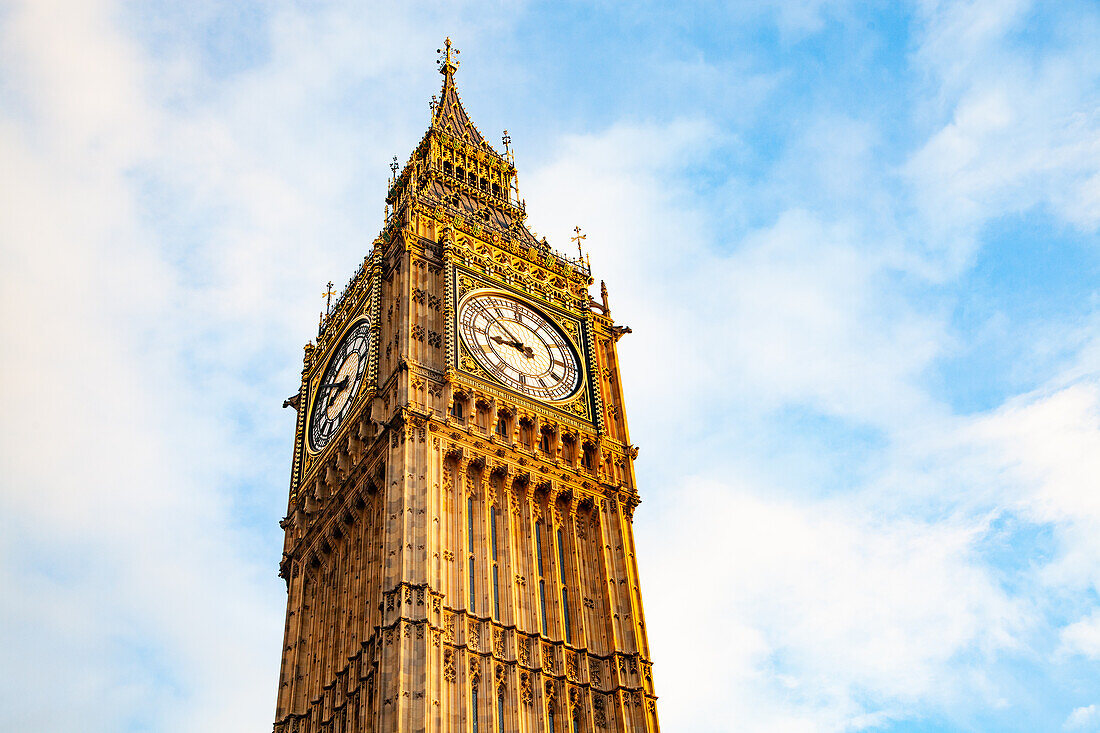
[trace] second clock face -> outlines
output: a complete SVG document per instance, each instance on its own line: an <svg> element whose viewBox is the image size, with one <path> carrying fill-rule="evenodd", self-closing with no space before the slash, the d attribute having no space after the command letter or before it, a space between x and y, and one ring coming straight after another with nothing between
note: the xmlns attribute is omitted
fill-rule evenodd
<svg viewBox="0 0 1100 733"><path fill-rule="evenodd" d="M364 320L357 323L349 330L332 354L317 388L309 418L309 441L313 450L318 451L324 448L335 434L354 403L367 367L370 336L370 323Z"/></svg>
<svg viewBox="0 0 1100 733"><path fill-rule="evenodd" d="M560 401L572 395L580 386L581 374L576 353L562 332L542 314L521 301L498 293L472 295L462 304L459 314L459 330L464 343L480 366L511 389L541 400Z"/></svg>

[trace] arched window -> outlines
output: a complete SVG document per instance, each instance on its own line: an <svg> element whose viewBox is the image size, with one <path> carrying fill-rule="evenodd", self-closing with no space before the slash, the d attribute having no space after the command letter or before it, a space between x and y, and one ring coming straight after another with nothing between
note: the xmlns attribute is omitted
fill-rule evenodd
<svg viewBox="0 0 1100 733"><path fill-rule="evenodd" d="M545 590L544 568L542 538L542 520L537 520L535 526L536 550L536 564L538 575L538 581L539 597L541 617L541 630L543 636L548 636L548 629Z"/></svg>
<svg viewBox="0 0 1100 733"><path fill-rule="evenodd" d="M471 686L471 711L472 733L478 733L478 687L476 677Z"/></svg>
<svg viewBox="0 0 1100 733"><path fill-rule="evenodd" d="M590 443L586 443L583 447L582 456L582 465L584 469L592 471L595 465L595 448Z"/></svg>
<svg viewBox="0 0 1100 733"><path fill-rule="evenodd" d="M564 624L564 637L567 644L572 644L570 611L567 578L567 571L565 559L564 535L563 530L559 528L557 531L558 555L559 577L561 588L562 609Z"/></svg>
<svg viewBox="0 0 1100 733"><path fill-rule="evenodd" d="M450 413L451 417L457 420L464 420L465 412L465 398L460 395L456 395L453 400Z"/></svg>
<svg viewBox="0 0 1100 733"><path fill-rule="evenodd" d="M562 436L562 448L561 452L563 460L570 466L574 465L576 458L576 442L573 436L569 435Z"/></svg>
<svg viewBox="0 0 1100 733"><path fill-rule="evenodd" d="M487 403L478 401L476 408L476 423L479 430L486 433L488 432L490 413L490 409Z"/></svg>
<svg viewBox="0 0 1100 733"><path fill-rule="evenodd" d="M497 436L504 438L507 438L509 434L509 418L508 414L504 412L499 412L495 430Z"/></svg>
<svg viewBox="0 0 1100 733"><path fill-rule="evenodd" d="M468 572L469 598L468 603L471 613L476 611L476 595L474 526L475 528L474 515L475 505L473 497L467 497L468 543Z"/></svg>
<svg viewBox="0 0 1100 733"><path fill-rule="evenodd" d="M540 450L545 453L550 454L552 450L553 442L553 434L552 430L548 428L544 428L541 432L540 439Z"/></svg>
<svg viewBox="0 0 1100 733"><path fill-rule="evenodd" d="M497 530L498 515L495 505L490 508L491 533L492 571L493 613L494 620L500 621L499 579L498 578L498 553Z"/></svg>
<svg viewBox="0 0 1100 733"><path fill-rule="evenodd" d="M533 435L533 423L529 420L525 419L521 421L520 428L520 442L523 448L530 450L532 449Z"/></svg>

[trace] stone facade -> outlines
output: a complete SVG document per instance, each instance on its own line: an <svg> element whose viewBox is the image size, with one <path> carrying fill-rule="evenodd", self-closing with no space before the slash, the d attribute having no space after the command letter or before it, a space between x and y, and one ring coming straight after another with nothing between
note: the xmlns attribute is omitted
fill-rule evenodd
<svg viewBox="0 0 1100 733"><path fill-rule="evenodd" d="M605 287L599 304L589 297L589 265L554 252L527 229L511 154L495 152L469 120L454 89L455 54L448 43L439 63L444 79L430 128L388 190L385 227L360 268L321 323L316 344L306 345L301 390L291 401L298 418L281 574L288 586L287 616L274 730L278 733L365 733L369 731L659 731L631 523L638 500L615 347L625 331L611 320ZM581 374L566 398L549 401L509 387L458 331L459 310L481 292L522 303L545 320L544 331L560 334ZM493 335L484 352L498 349L523 370L541 347L528 329L512 324L524 337Z"/></svg>

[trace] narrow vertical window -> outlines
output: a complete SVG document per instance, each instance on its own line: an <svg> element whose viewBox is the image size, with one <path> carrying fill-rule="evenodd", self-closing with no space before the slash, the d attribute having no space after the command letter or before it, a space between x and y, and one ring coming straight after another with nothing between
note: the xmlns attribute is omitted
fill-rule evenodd
<svg viewBox="0 0 1100 733"><path fill-rule="evenodd" d="M478 693L476 683L471 690L471 703L472 713L471 717L472 725L472 733L478 733Z"/></svg>
<svg viewBox="0 0 1100 733"><path fill-rule="evenodd" d="M572 720L572 725L573 733L580 733L580 724L579 717L574 717Z"/></svg>
<svg viewBox="0 0 1100 733"><path fill-rule="evenodd" d="M493 599L494 603L494 619L499 621L500 616L498 566L497 531L497 512L495 506L491 508L491 538L492 560Z"/></svg>
<svg viewBox="0 0 1100 733"><path fill-rule="evenodd" d="M498 733L505 733L504 697L502 694L498 696L498 704L497 708L498 716Z"/></svg>
<svg viewBox="0 0 1100 733"><path fill-rule="evenodd" d="M551 707L548 711L548 715L547 717L549 733L555 733L555 728L554 713Z"/></svg>
<svg viewBox="0 0 1100 733"><path fill-rule="evenodd" d="M541 627L543 636L548 636L545 588L542 553L541 530L542 525L541 520L536 522L535 528L536 544L537 567L539 580L539 594L541 617Z"/></svg>
<svg viewBox="0 0 1100 733"><path fill-rule="evenodd" d="M468 549L469 555L468 559L469 573L469 603L470 611L474 612L476 609L475 592L476 594L475 575L474 538L474 520L473 516L474 504L472 497L468 497L467 507L468 513Z"/></svg>
<svg viewBox="0 0 1100 733"><path fill-rule="evenodd" d="M559 563L559 578L561 585L562 608L563 612L565 639L566 643L571 643L571 624L568 597L568 590L566 582L566 572L563 531L559 528L557 532Z"/></svg>

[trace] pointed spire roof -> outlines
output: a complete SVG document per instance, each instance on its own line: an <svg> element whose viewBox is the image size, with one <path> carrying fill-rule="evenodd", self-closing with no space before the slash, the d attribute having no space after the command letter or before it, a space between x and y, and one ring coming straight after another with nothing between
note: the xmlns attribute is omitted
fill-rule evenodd
<svg viewBox="0 0 1100 733"><path fill-rule="evenodd" d="M451 41L448 36L443 49L436 49L440 55L439 70L444 77L442 91L434 107L431 128L502 158L484 139L463 108L454 80L454 74L460 63L457 58L460 50L452 48Z"/></svg>

